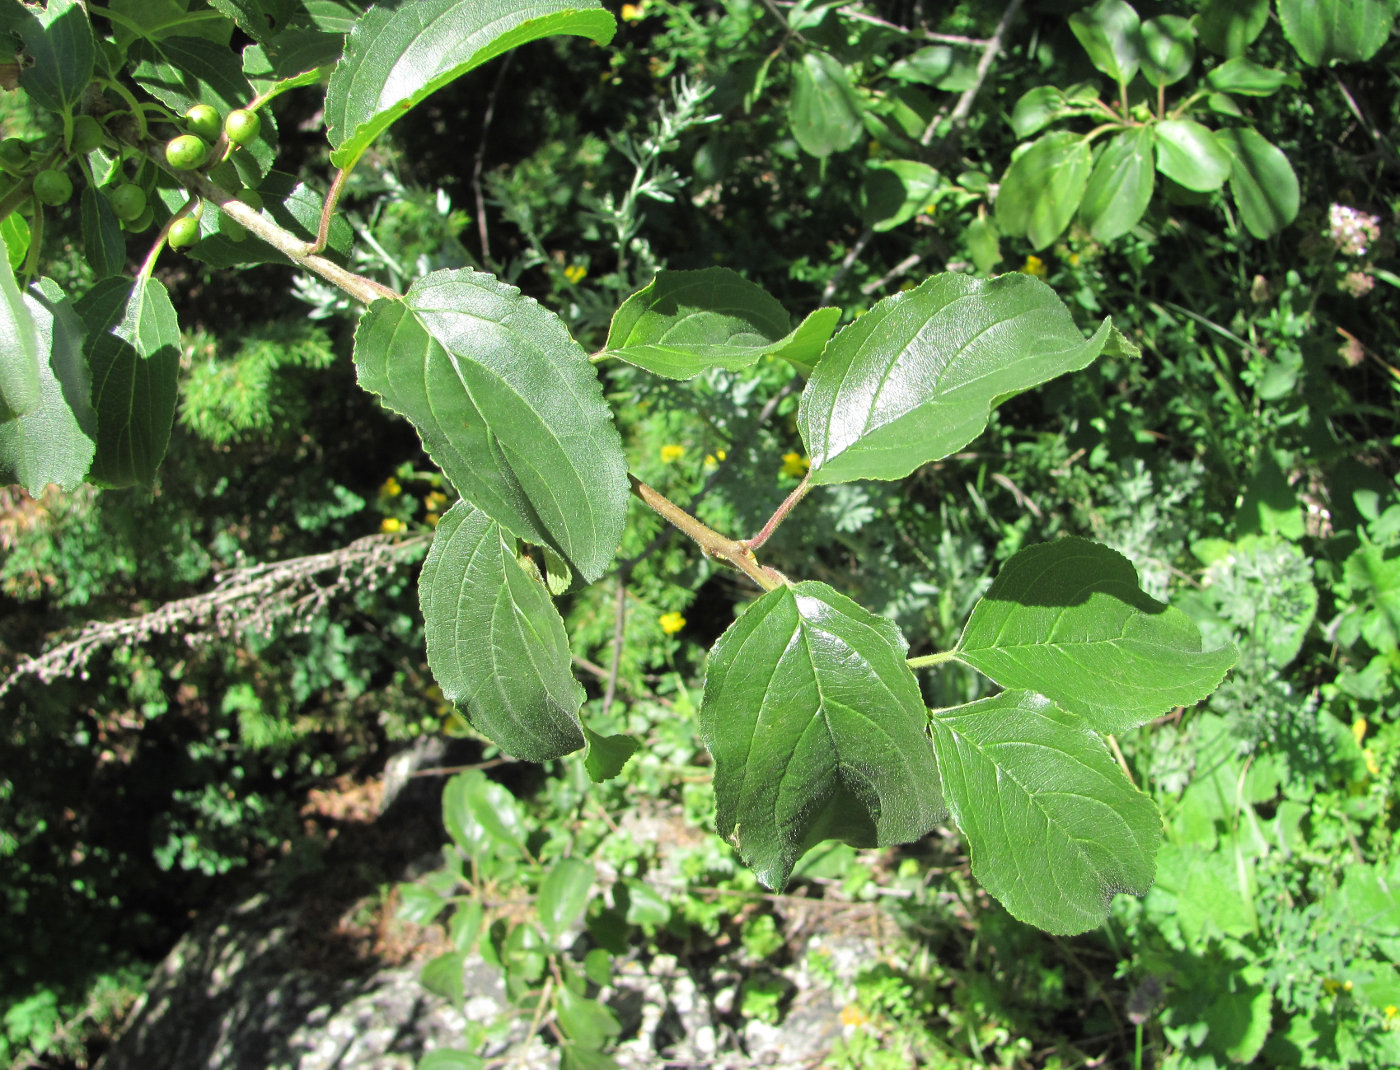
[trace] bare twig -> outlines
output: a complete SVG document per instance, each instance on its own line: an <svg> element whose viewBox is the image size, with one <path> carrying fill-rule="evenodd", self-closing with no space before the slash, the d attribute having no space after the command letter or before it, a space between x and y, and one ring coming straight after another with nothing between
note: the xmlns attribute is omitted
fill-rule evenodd
<svg viewBox="0 0 1400 1070"><path fill-rule="evenodd" d="M962 94L948 117L952 131L956 131L966 124L974 103L996 58L1003 46L1003 42L1010 25L1021 6L1023 0L1010 0L992 37L987 43L977 65L973 84ZM938 120L934 120L926 129L920 143L927 146L932 143Z"/></svg>
<svg viewBox="0 0 1400 1070"><path fill-rule="evenodd" d="M821 296L821 303L824 305L831 301L839 285L861 254L872 237L874 232L872 227L866 227L854 243L842 261L838 269L824 287Z"/></svg>
<svg viewBox="0 0 1400 1070"><path fill-rule="evenodd" d="M490 265L490 250L484 196L481 182L486 151L487 137L502 84L513 59L514 51L506 54L498 69L496 78L487 98L482 121L481 133L473 163L471 182L474 197L483 265Z"/></svg>
<svg viewBox="0 0 1400 1070"><path fill-rule="evenodd" d="M137 644L158 635L180 630L190 645L242 631L260 630L266 633L289 616L305 617L320 611L335 595L353 586L375 587L382 576L426 548L430 536L399 537L373 534L333 551L234 569L219 577L213 590L165 604L148 613L112 621L96 621L85 624L77 636L36 657L25 657L0 684L0 697L22 677L32 675L47 683L59 677L83 673L87 662L104 646ZM328 571L337 573L327 583L318 582Z"/></svg>
<svg viewBox="0 0 1400 1070"><path fill-rule="evenodd" d="M627 583L630 568L618 569L613 647L602 705L602 715L606 716L614 700L617 690L621 656L625 638Z"/></svg>

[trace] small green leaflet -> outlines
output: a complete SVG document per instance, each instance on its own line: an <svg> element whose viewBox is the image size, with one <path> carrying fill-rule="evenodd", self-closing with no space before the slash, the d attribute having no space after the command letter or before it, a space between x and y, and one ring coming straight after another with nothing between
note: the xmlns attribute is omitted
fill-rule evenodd
<svg viewBox="0 0 1400 1070"><path fill-rule="evenodd" d="M995 203L995 219L1003 233L1024 234L1036 250L1052 243L1066 228L1079 206L1090 176L1092 157L1088 141L1084 136L1068 131L1056 131L1044 135L1029 145L1018 149L1002 179Z"/></svg>
<svg viewBox="0 0 1400 1070"><path fill-rule="evenodd" d="M763 289L728 268L717 267L691 271L660 271L649 285L628 298L613 316L604 353L670 379L687 380L711 368L735 370L750 366L767 354L782 357L806 371L816 363L840 316L839 308L822 308L810 314L796 330L790 330L787 311Z"/></svg>
<svg viewBox="0 0 1400 1070"><path fill-rule="evenodd" d="M1079 211L1081 220L1097 241L1109 242L1129 232L1143 216L1151 199L1155 180L1153 161L1153 136L1150 127L1141 126L1116 134L1101 151L1089 179Z"/></svg>
<svg viewBox="0 0 1400 1070"><path fill-rule="evenodd" d="M1178 706L1192 706L1214 690L1238 657L1233 645L1203 652L1200 631L1184 613L1152 599L1139 588L1136 570L1128 559L1110 548L1083 538L1068 537L1022 549L1004 566L989 591L974 608L955 652L958 658L1005 687L1035 690L1084 718L1097 732L1114 733L1135 727Z"/></svg>
<svg viewBox="0 0 1400 1070"><path fill-rule="evenodd" d="M1231 159L1213 132L1201 124L1189 119L1167 119L1153 124L1156 164L1157 170L1188 189L1199 192L1210 192L1223 185L1231 170Z"/></svg>
<svg viewBox="0 0 1400 1070"><path fill-rule="evenodd" d="M1268 238L1279 232L1296 218L1300 203L1300 189L1297 177L1284 153L1250 127L1217 131L1216 138L1231 160L1229 186L1247 230L1257 238Z"/></svg>
<svg viewBox="0 0 1400 1070"><path fill-rule="evenodd" d="M462 270L434 272L415 283L403 300L376 301L362 317L356 333L355 358L361 384L414 424L430 454L461 494L519 538L555 549L585 580L595 581L613 558L621 538L629 494L622 444L595 370L558 317L491 275Z"/></svg>
<svg viewBox="0 0 1400 1070"><path fill-rule="evenodd" d="M1078 717L1060 709L1043 696L1026 691L1010 691L957 708L930 712L930 725L946 802L970 849L973 875L1014 917L1053 933L1073 935L1101 924L1116 893L1146 894L1152 882L1155 855L1161 839L1161 820L1154 803L1126 780L1101 739Z"/></svg>
<svg viewBox="0 0 1400 1070"><path fill-rule="evenodd" d="M94 456L94 420L90 402L91 392L87 366L82 353L82 325L58 284L47 278L39 280L25 296L25 310L34 326L41 360L39 367L40 396L37 406L20 416L0 422L0 483L19 482L36 498L50 482L71 491L82 483Z"/></svg>
<svg viewBox="0 0 1400 1070"><path fill-rule="evenodd" d="M74 0L49 0L44 8L25 7L27 18L18 19L25 61L19 65L19 85L44 109L62 114L70 111L77 105L92 79L96 58L96 43L86 10Z"/></svg>
<svg viewBox="0 0 1400 1070"><path fill-rule="evenodd" d="M889 845L922 837L944 814L934 757L924 729L926 718L917 682L905 661L906 643L892 622L875 616L824 584L809 581L769 591L747 608L716 644L709 659L698 723L701 736L714 757L718 828L769 888L783 888L801 854L824 839L839 839L856 846Z"/></svg>
<svg viewBox="0 0 1400 1070"><path fill-rule="evenodd" d="M415 0L395 6L375 5L357 20L347 39L344 54L328 84L325 109L333 165L349 169L383 130L431 93L474 68L519 45L550 35L567 34L587 37L602 45L611 40L617 28L613 16L596 0Z"/></svg>
<svg viewBox="0 0 1400 1070"><path fill-rule="evenodd" d="M991 409L1006 399L1067 372L1082 369L1108 348L1131 354L1136 350L1105 321L1087 341L1074 323L1066 307L1048 286L1029 276L1013 272L987 281L945 272L913 290L887 298L833 337L805 387L797 424L811 460L811 480L821 485L867 478L899 479L926 463L948 456L972 441L985 428Z"/></svg>
<svg viewBox="0 0 1400 1070"><path fill-rule="evenodd" d="M113 276L100 281L75 304L86 331L84 345L92 379L92 402L97 418L97 449L89 479L99 484L116 488L134 484L150 488L167 446L175 412L180 353L180 336L176 315L164 286L154 279L134 280Z"/></svg>
<svg viewBox="0 0 1400 1070"><path fill-rule="evenodd" d="M501 526L467 502L458 502L440 519L419 583L429 665L445 697L459 707L472 725L513 757L542 763L580 749L585 742L578 715L585 693L572 674L571 653L562 621L542 583L517 564L512 542L503 537Z"/></svg>

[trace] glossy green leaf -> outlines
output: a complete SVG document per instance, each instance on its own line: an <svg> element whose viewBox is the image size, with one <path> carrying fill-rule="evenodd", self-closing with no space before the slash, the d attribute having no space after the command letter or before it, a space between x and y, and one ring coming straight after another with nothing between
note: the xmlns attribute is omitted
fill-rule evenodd
<svg viewBox="0 0 1400 1070"><path fill-rule="evenodd" d="M824 839L839 839L858 847L903 843L924 835L943 813L933 755L924 731L925 716L917 682L905 662L907 645L892 622L872 614L820 582L805 582L772 590L750 605L721 637L710 654L697 726L714 759L717 827L769 888L782 888L802 853Z"/></svg>
<svg viewBox="0 0 1400 1070"><path fill-rule="evenodd" d="M49 0L44 8L27 7L27 18L17 19L25 59L19 70L19 84L41 107L57 113L71 112L78 105L93 76L96 58L96 43L86 11L76 0Z"/></svg>
<svg viewBox="0 0 1400 1070"><path fill-rule="evenodd" d="M310 29L296 29L279 35L275 48L251 45L243 50L242 71L263 101L269 101L292 89L320 83L339 59L344 49L344 36Z"/></svg>
<svg viewBox="0 0 1400 1070"><path fill-rule="evenodd" d="M1089 179L1080 208L1080 220L1097 241L1110 242L1129 232L1143 216L1151 199L1155 181L1153 157L1153 136L1149 127L1139 126L1116 134L1101 151Z"/></svg>
<svg viewBox="0 0 1400 1070"><path fill-rule="evenodd" d="M560 859L552 866L542 882L536 901L539 923L546 936L552 941L558 941L581 917L588 904L590 892L596 875L593 864L579 858L568 857Z"/></svg>
<svg viewBox="0 0 1400 1070"><path fill-rule="evenodd" d="M1265 67L1242 58L1233 58L1212 69L1207 75L1206 81L1213 88L1219 91L1241 95L1262 97L1271 95L1284 85L1300 85L1298 74Z"/></svg>
<svg viewBox="0 0 1400 1070"><path fill-rule="evenodd" d="M38 325L7 259L0 267L0 423L30 413L39 407L42 398L41 371L48 352L41 350Z"/></svg>
<svg viewBox="0 0 1400 1070"><path fill-rule="evenodd" d="M464 270L434 272L415 283L403 300L377 300L362 318L356 333L355 358L361 384L414 424L427 449L460 493L517 537L556 549L585 580L596 580L614 556L621 537L629 495L622 444L593 365L556 315L493 276Z"/></svg>
<svg viewBox="0 0 1400 1070"><path fill-rule="evenodd" d="M154 279L139 280L112 277L100 281L75 304L86 331L84 345L92 383L92 403L96 416L96 454L90 474L91 480L112 487L135 485L150 488L168 443L176 405L180 355L180 334L175 312L163 284Z"/></svg>
<svg viewBox="0 0 1400 1070"><path fill-rule="evenodd" d="M1173 85L1189 73L1195 61L1195 30L1191 20L1173 15L1163 15L1144 21L1140 28L1140 57L1142 75L1154 86Z"/></svg>
<svg viewBox="0 0 1400 1070"><path fill-rule="evenodd" d="M466 955L461 952L449 952L434 957L424 964L420 977L423 987L433 994L441 997L460 1009L465 1001L465 967Z"/></svg>
<svg viewBox="0 0 1400 1070"><path fill-rule="evenodd" d="M893 160L871 164L864 185L864 220L875 232L884 232L899 226L923 211L931 204L939 189L939 174L935 169L921 162L912 160Z"/></svg>
<svg viewBox="0 0 1400 1070"><path fill-rule="evenodd" d="M578 713L586 696L572 674L571 654L563 623L541 581L517 564L513 542L504 538L500 525L467 502L458 502L441 518L420 577L419 592L424 621L428 663L445 697L458 706L473 726L514 757L537 762L560 757L585 745Z"/></svg>
<svg viewBox="0 0 1400 1070"><path fill-rule="evenodd" d="M798 415L798 427L811 461L811 480L816 483L840 483L863 478L896 479L962 448L984 429L991 410L1002 401L1067 372L1086 368L1109 343L1112 329L1107 318L1090 340L1083 337L1063 303L1047 285L1017 272L984 281L949 272L932 278L915 289L885 299L835 336L808 382Z"/></svg>
<svg viewBox="0 0 1400 1070"><path fill-rule="evenodd" d="M789 117L793 134L800 147L810 155L821 157L849 148L857 141L863 128L861 105L842 64L828 53L812 51L805 54L800 65L794 67L794 85L789 107Z"/></svg>
<svg viewBox="0 0 1400 1070"><path fill-rule="evenodd" d="M1229 187L1246 229L1257 238L1268 238L1278 233L1296 218L1300 204L1300 189L1297 177L1284 153L1250 127L1219 131L1215 137L1231 158Z"/></svg>
<svg viewBox="0 0 1400 1070"><path fill-rule="evenodd" d="M1140 19L1134 8L1123 0L1099 0L1093 6L1074 13L1069 19L1070 27L1088 54L1091 62L1098 70L1119 83L1128 83L1137 72L1139 64L1139 39Z"/></svg>
<svg viewBox="0 0 1400 1070"><path fill-rule="evenodd" d="M716 267L690 271L660 271L650 284L627 299L614 315L605 346L606 354L670 379L687 380L713 367L735 370L750 366L766 355L776 355L805 368L815 364L840 317L840 309L824 308L810 314L796 330L790 330L788 312L762 288L729 269Z"/></svg>
<svg viewBox="0 0 1400 1070"><path fill-rule="evenodd" d="M256 40L261 41L271 38L281 32L291 23L294 12L293 0L209 0L210 5L236 23L243 31Z"/></svg>
<svg viewBox="0 0 1400 1070"><path fill-rule="evenodd" d="M610 1039L621 1034L621 1025L610 1009L600 1002L578 994L566 985L559 987L556 1006L556 1015L559 1026L568 1038L584 1048L601 1049Z"/></svg>
<svg viewBox="0 0 1400 1070"><path fill-rule="evenodd" d="M995 203L995 219L1003 233L1024 235L1037 250L1048 246L1063 232L1078 209L1091 172L1092 156L1088 141L1084 136L1068 131L1057 131L1045 135L1018 151L1004 176Z"/></svg>
<svg viewBox="0 0 1400 1070"><path fill-rule="evenodd" d="M639 749L640 743L636 738L625 734L602 736L593 731L585 724L583 729L586 745L584 760L585 769L592 781L598 783L614 778L619 775L632 755Z"/></svg>
<svg viewBox="0 0 1400 1070"><path fill-rule="evenodd" d="M1185 119L1168 119L1153 124L1157 171L1190 190L1205 193L1220 188L1230 174L1231 160L1214 133L1199 123Z"/></svg>
<svg viewBox="0 0 1400 1070"><path fill-rule="evenodd" d="M107 198L91 187L87 187L82 191L80 206L83 246L87 261L98 278L119 274L124 270L126 262L126 247L125 234Z"/></svg>
<svg viewBox="0 0 1400 1070"><path fill-rule="evenodd" d="M608 44L617 29L615 19L597 0L415 0L411 3L372 6L355 24L346 41L344 54L327 87L325 112L334 166L351 168L367 147L394 121L426 97L467 72L522 44L552 35L567 34L590 38L599 44Z"/></svg>
<svg viewBox="0 0 1400 1070"><path fill-rule="evenodd" d="M919 49L910 55L892 64L885 73L886 77L904 84L914 83L928 85L936 85L953 70L954 62L954 53L952 48L946 45L930 45Z"/></svg>
<svg viewBox="0 0 1400 1070"><path fill-rule="evenodd" d="M955 652L958 659L986 674L1005 688L1035 690L1084 718L1092 728L1104 733L1123 732L1179 706L1191 706L1213 692L1238 657L1233 645L1203 652L1200 632L1187 615L1153 599L1141 590L1135 568L1123 555L1103 545L1075 536L1023 548L1004 566L989 591L975 606Z"/></svg>
<svg viewBox="0 0 1400 1070"><path fill-rule="evenodd" d="M1100 113L1095 106L1097 92L1092 86L1076 85L1066 91L1054 86L1039 86L1023 94L1013 109L1010 122L1018 138L1027 138L1059 119L1073 116Z"/></svg>
<svg viewBox="0 0 1400 1070"><path fill-rule="evenodd" d="M16 211L0 221L0 242L3 242L7 260L13 272L18 271L25 260L30 244L30 230L28 222Z"/></svg>
<svg viewBox="0 0 1400 1070"><path fill-rule="evenodd" d="M90 405L91 389L87 365L82 352L82 325L60 287L50 279L40 279L24 297L24 313L33 329L39 362L39 404L18 417L0 421L0 484L18 482L36 498L50 482L71 491L81 484L88 471L94 455L95 420ZM7 355L11 354L12 337L0 337ZM16 318L7 301L3 314L10 322Z"/></svg>
<svg viewBox="0 0 1400 1070"><path fill-rule="evenodd" d="M1267 23L1269 15L1269 0L1211 0L1198 15L1197 31L1202 44L1211 51L1226 57L1239 57L1257 37Z"/></svg>
<svg viewBox="0 0 1400 1070"><path fill-rule="evenodd" d="M1285 35L1304 62L1316 66L1335 61L1351 62L1368 60L1383 46L1391 33L1395 12L1388 0L1277 0L1277 10Z"/></svg>
<svg viewBox="0 0 1400 1070"><path fill-rule="evenodd" d="M518 853L524 853L526 834L525 824L515 799L505 787L490 780L479 770L470 770L451 777L444 789L441 804L444 826L455 844L472 857L483 855L495 847Z"/></svg>
<svg viewBox="0 0 1400 1070"><path fill-rule="evenodd" d="M1054 933L1074 934L1102 924L1115 893L1145 894L1153 881L1154 859L1161 838L1159 814L1151 799L1130 785L1098 736L1079 717L1061 710L1043 696L1027 691L1010 691L960 707L931 712L930 724L945 796L956 823L968 842L974 877L1017 918Z"/></svg>

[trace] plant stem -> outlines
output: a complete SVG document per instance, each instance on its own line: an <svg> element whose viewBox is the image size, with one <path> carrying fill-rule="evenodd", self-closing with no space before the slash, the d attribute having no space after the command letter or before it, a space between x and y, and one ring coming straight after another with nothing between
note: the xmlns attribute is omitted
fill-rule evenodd
<svg viewBox="0 0 1400 1070"><path fill-rule="evenodd" d="M306 252L308 243L264 217L261 213L239 200L232 194L215 185L203 175L180 173L176 176L189 190L214 203L253 234L282 253L299 266L318 275L366 305L382 298L401 300L402 296L390 288L372 280L354 273L321 256Z"/></svg>
<svg viewBox="0 0 1400 1070"><path fill-rule="evenodd" d="M911 669L929 668L957 658L958 654L957 649L906 659L907 666Z"/></svg>
<svg viewBox="0 0 1400 1070"><path fill-rule="evenodd" d="M810 472L801 481L797 487L778 507L756 536L740 544L751 551L759 548L768 540L791 511L802 499L810 489Z"/></svg>
<svg viewBox="0 0 1400 1070"><path fill-rule="evenodd" d="M333 214L350 172L349 168L342 168L337 173L323 203L316 239L306 250L307 255L317 254L324 250L328 240Z"/></svg>
<svg viewBox="0 0 1400 1070"><path fill-rule="evenodd" d="M760 565L752 552L744 542L731 539L715 531L670 501L653 488L628 473L632 492L646 505L695 541L706 555L726 562L745 574L766 591L771 591L784 584L785 580L772 570Z"/></svg>

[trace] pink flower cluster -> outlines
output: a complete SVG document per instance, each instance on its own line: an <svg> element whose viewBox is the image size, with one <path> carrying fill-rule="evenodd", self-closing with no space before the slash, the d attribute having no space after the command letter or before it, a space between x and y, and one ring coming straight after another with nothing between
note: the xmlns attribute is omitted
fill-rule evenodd
<svg viewBox="0 0 1400 1070"><path fill-rule="evenodd" d="M1332 204L1329 209L1329 236L1342 254L1350 256L1363 256L1380 235L1380 221L1378 217L1341 204Z"/></svg>

